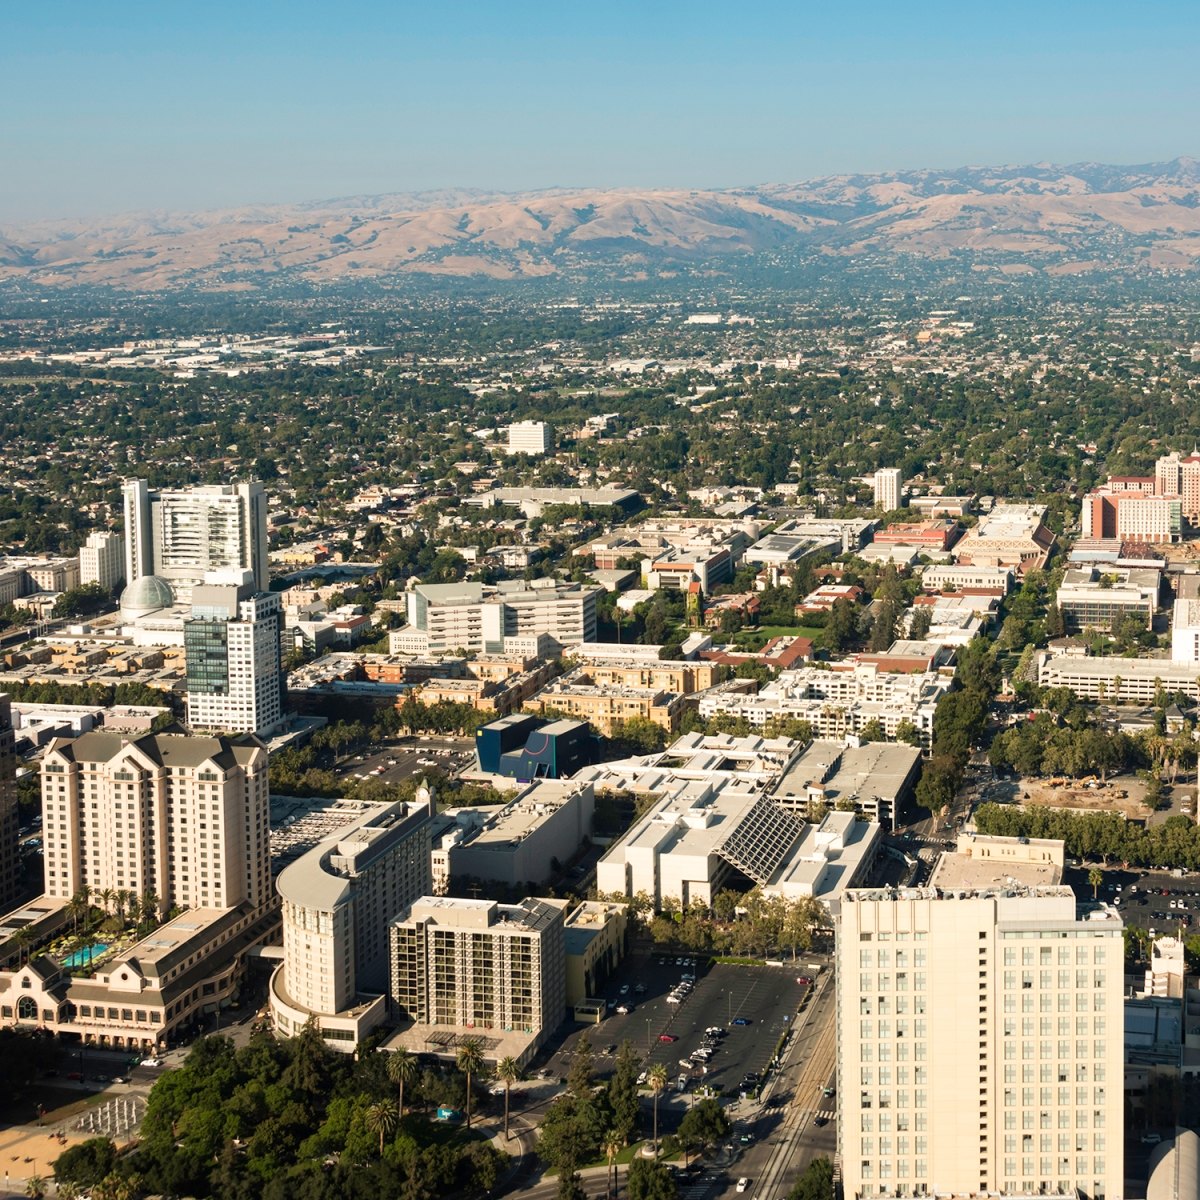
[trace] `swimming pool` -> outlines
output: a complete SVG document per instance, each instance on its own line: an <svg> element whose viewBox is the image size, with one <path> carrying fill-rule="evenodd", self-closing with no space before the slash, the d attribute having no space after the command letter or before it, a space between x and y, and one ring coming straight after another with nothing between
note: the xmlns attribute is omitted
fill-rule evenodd
<svg viewBox="0 0 1200 1200"><path fill-rule="evenodd" d="M89 965L109 948L106 944L97 943L91 947L79 949L66 956L62 961L64 967L71 969Z"/></svg>

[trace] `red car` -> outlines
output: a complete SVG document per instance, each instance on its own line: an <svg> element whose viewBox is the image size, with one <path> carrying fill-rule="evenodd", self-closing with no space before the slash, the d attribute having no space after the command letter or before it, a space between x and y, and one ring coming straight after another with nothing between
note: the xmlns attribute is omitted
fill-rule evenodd
<svg viewBox="0 0 1200 1200"><path fill-rule="evenodd" d="M658 1040L665 1043L673 1043L678 1040L678 1036L667 1033L663 1033L659 1035Z"/></svg>
<svg viewBox="0 0 1200 1200"><path fill-rule="evenodd" d="M796 983L803 986L811 986L811 978L806 976L798 976L796 979Z"/></svg>

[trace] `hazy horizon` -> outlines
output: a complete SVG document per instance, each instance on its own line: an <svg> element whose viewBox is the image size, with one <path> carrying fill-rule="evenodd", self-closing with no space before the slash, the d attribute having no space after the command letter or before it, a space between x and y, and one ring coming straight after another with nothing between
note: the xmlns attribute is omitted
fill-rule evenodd
<svg viewBox="0 0 1200 1200"><path fill-rule="evenodd" d="M899 10L872 0L835 15L823 6L768 1L750 10L666 0L648 12L625 0L594 10L544 3L464 4L450 21L431 7L360 0L333 12L308 0L236 6L223 0L195 9L136 0L104 8L69 0L56 6L11 6L0 18L0 89L7 117L0 141L6 167L0 186L0 221L11 223L155 210L188 211L447 189L522 192L551 188L724 188L841 174L985 164L1142 163L1173 159L1192 146L1200 85L1189 59L1200 11L1160 2L1134 10L1111 4L1009 5L1003 14L932 1Z"/></svg>

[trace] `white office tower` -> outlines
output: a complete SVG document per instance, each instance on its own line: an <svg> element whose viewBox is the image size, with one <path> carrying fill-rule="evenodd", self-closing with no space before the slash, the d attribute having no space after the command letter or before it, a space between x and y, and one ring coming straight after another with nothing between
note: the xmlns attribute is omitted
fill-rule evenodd
<svg viewBox="0 0 1200 1200"><path fill-rule="evenodd" d="M1176 664L1200 664L1200 600L1188 598L1180 598L1175 601L1173 608L1172 631L1172 662Z"/></svg>
<svg viewBox="0 0 1200 1200"><path fill-rule="evenodd" d="M536 421L522 421L509 426L507 432L509 454L523 454L529 456L540 456L551 452L553 448L553 429L548 423Z"/></svg>
<svg viewBox="0 0 1200 1200"><path fill-rule="evenodd" d="M345 801L326 812L332 825L341 817L346 823L285 868L276 879L282 901L283 959L271 980L269 1002L275 1028L285 1036L294 1036L312 1019L333 1047L349 1052L388 1015L389 920L431 889L431 802L427 791L414 802L368 803Z"/></svg>
<svg viewBox="0 0 1200 1200"><path fill-rule="evenodd" d="M125 578L129 584L144 576L155 575L167 581L180 601L189 602L191 590L212 571L252 571L257 591L267 591L270 577L267 544L267 495L258 481L229 485L199 486L172 491L151 491L144 480L127 480L123 487L125 524Z"/></svg>
<svg viewBox="0 0 1200 1200"><path fill-rule="evenodd" d="M45 851L45 889L48 896L70 898L86 885L95 899L104 891L157 894L163 913L174 907L202 910L245 907L254 914L270 901L267 752L258 742L235 743L222 738L159 734L132 739L116 734L93 731L73 739L54 739L44 755L41 774Z"/></svg>
<svg viewBox="0 0 1200 1200"><path fill-rule="evenodd" d="M901 505L901 471L897 468L880 468L874 474L873 479L874 501L875 506L886 512L898 509Z"/></svg>
<svg viewBox="0 0 1200 1200"><path fill-rule="evenodd" d="M240 584L211 582L193 588L191 617L183 623L187 684L187 719L191 728L267 734L283 719L283 679L280 656L281 602L277 593L256 592L248 571Z"/></svg>
<svg viewBox="0 0 1200 1200"><path fill-rule="evenodd" d="M1112 908L1078 903L1067 886L1017 884L1000 868L994 886L851 890L841 904L838 937L838 1140L845 1198L991 1194L1078 1196L1119 1200L1123 1193L1123 1080L1122 921Z"/></svg>
<svg viewBox="0 0 1200 1200"><path fill-rule="evenodd" d="M114 591L125 577L125 563L124 540L120 534L109 532L95 532L90 534L79 554L81 584L96 584L110 592Z"/></svg>

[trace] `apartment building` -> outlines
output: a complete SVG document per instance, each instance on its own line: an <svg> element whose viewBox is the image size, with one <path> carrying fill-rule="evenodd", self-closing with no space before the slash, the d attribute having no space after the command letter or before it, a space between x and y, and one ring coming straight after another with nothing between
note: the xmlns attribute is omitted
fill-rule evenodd
<svg viewBox="0 0 1200 1200"><path fill-rule="evenodd" d="M283 960L270 979L269 1006L274 1027L284 1036L295 1036L309 1020L315 1020L324 1038L333 1048L351 1053L359 1041L387 1018L388 962L387 923L415 899L432 891L431 856L431 803L426 796L415 803L363 804L361 816L284 868L275 881L282 901Z"/></svg>
<svg viewBox="0 0 1200 1200"><path fill-rule="evenodd" d="M885 512L896 510L901 507L901 471L897 468L880 468L872 475L874 506Z"/></svg>
<svg viewBox="0 0 1200 1200"><path fill-rule="evenodd" d="M1004 1194L1073 1196L1117 1200L1123 1196L1122 988L1123 924L1115 909L1078 902L1071 889L1054 883L1020 882L1027 870L1018 861L946 855L927 888L850 890L842 899L838 920L838 1148L846 1197ZM1035 879L1046 867L1031 865Z"/></svg>
<svg viewBox="0 0 1200 1200"><path fill-rule="evenodd" d="M230 908L244 903L256 910L270 902L269 870L267 753L259 742L156 733L132 739L116 733L95 731L73 739L54 739L45 752L41 770L46 895L68 899L86 885L94 895L106 890L156 893L164 908Z"/></svg>
<svg viewBox="0 0 1200 1200"><path fill-rule="evenodd" d="M268 735L283 719L283 679L280 649L282 614L279 594L256 591L248 571L241 584L202 584L193 588L191 615L184 623L188 723L194 728Z"/></svg>
<svg viewBox="0 0 1200 1200"><path fill-rule="evenodd" d="M729 672L719 662L661 659L657 657L658 647L620 646L615 643L585 643L567 648L566 653L571 662L584 670L594 683L601 686L653 688L684 694L705 690L722 681ZM654 651L650 655L640 651Z"/></svg>
<svg viewBox="0 0 1200 1200"><path fill-rule="evenodd" d="M519 454L533 457L549 454L553 449L553 431L549 423L538 421L524 421L515 423L507 427L507 450L510 455Z"/></svg>
<svg viewBox="0 0 1200 1200"><path fill-rule="evenodd" d="M555 653L566 643L596 640L596 603L603 590L599 586L543 579L530 582L511 581L493 585L474 582L438 585L416 584L407 594L408 626L393 633L389 642L392 653L434 654L458 651L483 651L489 654L503 654L520 642L546 637Z"/></svg>
<svg viewBox="0 0 1200 1200"><path fill-rule="evenodd" d="M80 584L96 584L108 591L114 591L124 579L125 564L124 541L121 535L113 532L92 532L79 552Z"/></svg>
<svg viewBox="0 0 1200 1200"><path fill-rule="evenodd" d="M861 660L835 664L828 668L806 667L784 672L754 694L721 691L701 696L698 705L700 715L707 718L721 714L745 718L756 730L783 719L808 720L816 737L840 739L861 733L870 723L878 721L888 738L894 738L902 722L910 722L926 745L931 736L936 703L951 685L951 679L937 670L920 668L929 660L913 658L913 669L906 671L904 663L885 664L882 654L873 661Z"/></svg>
<svg viewBox="0 0 1200 1200"><path fill-rule="evenodd" d="M150 574L166 580L179 600L190 601L191 588L201 583L210 571L252 571L256 591L267 592L270 581L267 532L267 497L262 484L256 481L230 485L198 486L174 490L152 491L144 480L127 480L123 486L125 529L125 577L128 584Z"/></svg>
<svg viewBox="0 0 1200 1200"><path fill-rule="evenodd" d="M540 713L549 711L592 724L603 736L610 736L617 731L622 723L634 719L648 720L671 733L677 731L689 702L684 695L653 686L618 685L597 683L592 675L592 668L581 667L571 671L550 683L525 704L528 711Z"/></svg>
<svg viewBox="0 0 1200 1200"><path fill-rule="evenodd" d="M511 1055L522 1065L532 1058L545 1036L560 1025L566 1014L564 919L568 901L530 898L515 904L440 896L422 896L388 925L391 963L390 997L396 1017L410 1025L401 1034L409 1048L454 1054L457 1039L482 1036L485 1057L492 1061Z"/></svg>
<svg viewBox="0 0 1200 1200"><path fill-rule="evenodd" d="M165 734L131 737L95 731L73 739L55 739L44 753L42 773L45 896L29 909L44 921L86 885L94 898L107 894L154 895L160 913L176 907L186 911L115 955L99 944L95 970L83 977L69 974L79 962L39 955L0 976L0 1024L76 1036L86 1042L134 1048L161 1047L179 1027L230 1002L238 984L247 951L273 937L279 924L270 883L267 754L258 742Z"/></svg>

